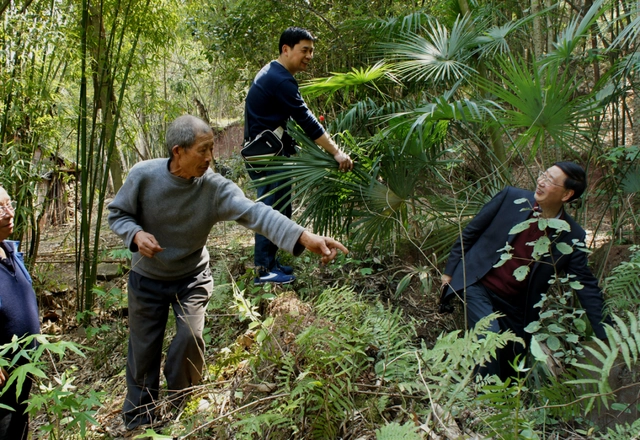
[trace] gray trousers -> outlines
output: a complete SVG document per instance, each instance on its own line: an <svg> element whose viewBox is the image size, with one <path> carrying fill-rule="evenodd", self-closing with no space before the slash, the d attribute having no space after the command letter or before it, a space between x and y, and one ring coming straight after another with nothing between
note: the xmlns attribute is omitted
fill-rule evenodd
<svg viewBox="0 0 640 440"><path fill-rule="evenodd" d="M123 417L127 429L133 429L140 425L152 423L154 410L158 399L163 341L170 306L176 316L176 334L171 343L166 355L164 372L170 393L175 393L198 383L201 379L204 362L204 347L203 332L206 307L213 288L213 281L209 267L197 275L174 281L162 281L148 278L134 272L130 272L128 285L129 339L126 372L127 394L123 408Z"/></svg>

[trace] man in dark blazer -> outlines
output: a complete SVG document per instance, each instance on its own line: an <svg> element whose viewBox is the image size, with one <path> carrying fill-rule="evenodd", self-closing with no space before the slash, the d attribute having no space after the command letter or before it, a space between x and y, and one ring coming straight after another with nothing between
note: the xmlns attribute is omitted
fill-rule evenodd
<svg viewBox="0 0 640 440"><path fill-rule="evenodd" d="M549 282L555 274L571 274L584 286L576 292L597 337L606 338L603 326L603 296L595 278L588 267L586 253L579 248L584 248L585 232L564 209L564 204L580 197L586 186L586 177L583 168L573 162L558 162L539 175L535 192L511 187L504 189L488 202L466 227L452 248L442 279L441 311L449 308L451 299L458 297L466 304L468 328L473 328L480 319L494 312L499 312L506 316L492 321L490 330L496 332L509 329L528 343L531 337L523 330L529 323L538 319L538 308L533 307L550 287ZM525 353L521 344L513 344L498 351L498 359L480 367L479 373L485 375L498 374L503 380L514 371L508 366L517 354ZM549 251L536 256L532 242L549 239ZM512 227L528 220L530 225L518 233L510 234ZM539 224L550 219L559 219L565 222L551 221L551 225L541 230ZM508 242L511 258L501 257ZM519 273L518 279L513 274L517 268Z"/></svg>

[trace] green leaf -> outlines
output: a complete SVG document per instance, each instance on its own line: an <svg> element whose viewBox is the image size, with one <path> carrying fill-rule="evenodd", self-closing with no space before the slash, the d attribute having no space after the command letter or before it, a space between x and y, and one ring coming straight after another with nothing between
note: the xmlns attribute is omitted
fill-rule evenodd
<svg viewBox="0 0 640 440"><path fill-rule="evenodd" d="M531 352L535 359L535 360L546 364L547 356L542 349L539 343L536 338L532 338L531 343Z"/></svg>
<svg viewBox="0 0 640 440"><path fill-rule="evenodd" d="M587 327L586 323L583 319L577 318L573 320L573 322L574 326L581 332L585 332Z"/></svg>
<svg viewBox="0 0 640 440"><path fill-rule="evenodd" d="M578 281L573 281L569 283L569 285L570 287L575 290L579 290L583 289L584 286Z"/></svg>
<svg viewBox="0 0 640 440"><path fill-rule="evenodd" d="M549 253L551 243L550 239L546 236L542 236L534 242L534 248L532 254L533 259L537 259L541 256Z"/></svg>
<svg viewBox="0 0 640 440"><path fill-rule="evenodd" d="M575 344L579 342L579 336L575 334L569 334L565 336L566 341L570 343Z"/></svg>
<svg viewBox="0 0 640 440"><path fill-rule="evenodd" d="M539 221L537 219L533 218L524 221L513 226L509 232L509 235L512 235L517 234L526 230L530 227L531 223Z"/></svg>
<svg viewBox="0 0 640 440"><path fill-rule="evenodd" d="M573 248L568 244L563 242L559 242L561 243L556 243L556 249L560 252L565 255L569 255L573 252Z"/></svg>
<svg viewBox="0 0 640 440"><path fill-rule="evenodd" d="M527 276L530 270L529 266L519 266L513 273L514 277L519 281L524 281Z"/></svg>
<svg viewBox="0 0 640 440"><path fill-rule="evenodd" d="M162 440L170 440L174 438L173 436L169 436L156 433L153 429L149 428L147 428L145 432L135 436L134 439L141 439Z"/></svg>
<svg viewBox="0 0 640 440"><path fill-rule="evenodd" d="M266 331L264 330L259 330L256 335L256 340L258 343L262 343L267 337L268 335Z"/></svg>
<svg viewBox="0 0 640 440"><path fill-rule="evenodd" d="M533 321L526 326L524 330L528 333L534 333L541 329L541 325L539 321Z"/></svg>
<svg viewBox="0 0 640 440"><path fill-rule="evenodd" d="M553 323L548 326L548 328L549 330L554 333L564 333L565 331L565 329L556 324Z"/></svg>
<svg viewBox="0 0 640 440"><path fill-rule="evenodd" d="M396 295L399 295L406 289L413 277L413 273L408 273L410 274L405 275L399 283L396 289Z"/></svg>
<svg viewBox="0 0 640 440"><path fill-rule="evenodd" d="M617 403L612 403L611 408L611 409L621 413L631 413L630 408L628 404L621 403L615 402Z"/></svg>
<svg viewBox="0 0 640 440"><path fill-rule="evenodd" d="M556 351L560 350L561 346L561 343L559 339L555 336L550 336L547 340L547 345L551 351Z"/></svg>
<svg viewBox="0 0 640 440"><path fill-rule="evenodd" d="M556 218L551 218L553 219L547 219L548 221L548 226L553 229L554 229L558 232L564 231L569 232L571 231L569 224L564 220Z"/></svg>

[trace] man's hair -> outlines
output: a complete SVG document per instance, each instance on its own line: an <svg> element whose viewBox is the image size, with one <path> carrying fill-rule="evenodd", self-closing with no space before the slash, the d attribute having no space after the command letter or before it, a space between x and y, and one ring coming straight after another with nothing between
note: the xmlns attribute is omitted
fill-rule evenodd
<svg viewBox="0 0 640 440"><path fill-rule="evenodd" d="M170 159L173 157L173 153L172 148L177 145L185 149L190 148L195 142L197 134L204 134L212 132L211 128L206 122L201 119L191 115L183 115L174 120L169 126L166 133L165 140Z"/></svg>
<svg viewBox="0 0 640 440"><path fill-rule="evenodd" d="M283 51L282 49L284 44L292 48L302 40L309 40L315 43L316 39L311 33L311 32L305 29L297 27L289 27L282 33L279 42L279 52L281 55Z"/></svg>
<svg viewBox="0 0 640 440"><path fill-rule="evenodd" d="M583 193L587 186L586 174L583 168L579 165L573 162L567 161L553 163L554 165L561 169L566 176L566 179L564 183L564 188L575 191L573 195L567 202L570 202L579 198Z"/></svg>

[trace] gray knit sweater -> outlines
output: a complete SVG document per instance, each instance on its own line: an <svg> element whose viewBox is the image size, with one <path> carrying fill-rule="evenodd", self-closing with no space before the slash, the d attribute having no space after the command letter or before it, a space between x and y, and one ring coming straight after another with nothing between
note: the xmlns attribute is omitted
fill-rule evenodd
<svg viewBox="0 0 640 440"><path fill-rule="evenodd" d="M137 163L131 170L123 186L108 207L109 211L108 220L110 227L133 253L132 270L146 277L162 280L175 280L196 274L204 270L209 264L209 254L205 245L213 225L221 221L234 221L267 237L279 247L295 255L302 253L304 247L297 242L304 229L283 215L260 202L256 203L246 197L236 184L209 169L202 177L189 180L172 175L168 170L169 159L154 159ZM142 230L153 235L164 250L150 259L141 256L133 239L136 233Z"/></svg>

